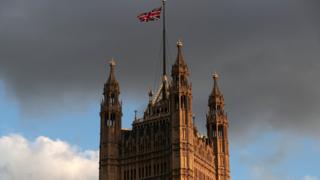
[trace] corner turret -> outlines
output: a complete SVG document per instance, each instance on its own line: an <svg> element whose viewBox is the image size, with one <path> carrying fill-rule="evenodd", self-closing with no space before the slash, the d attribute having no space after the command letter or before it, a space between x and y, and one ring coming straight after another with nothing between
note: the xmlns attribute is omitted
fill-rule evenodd
<svg viewBox="0 0 320 180"><path fill-rule="evenodd" d="M189 82L189 69L184 59L182 52L183 43L179 40L177 43L177 48L178 50L176 60L173 66L171 71L172 81L170 89L171 115L172 123L171 128L172 140L171 138L172 150L172 155L171 159L172 163L172 179L193 179L194 175L193 173L194 155L192 148L193 148L194 138L193 128L192 96L192 92L191 85Z"/></svg>
<svg viewBox="0 0 320 180"><path fill-rule="evenodd" d="M100 167L99 176L99 180L112 179L119 179L120 175L119 162L119 149L121 137L121 127L122 107L119 98L120 93L120 89L119 84L115 77L115 62L113 58L109 63L110 69L109 76L107 81L104 86L103 97L101 104L100 117L100 156L99 169Z"/></svg>
<svg viewBox="0 0 320 180"><path fill-rule="evenodd" d="M177 55L176 60L173 66L172 67L171 75L173 80L173 85L176 86L182 86L189 87L188 79L189 77L189 69L186 63L185 62L183 55L182 50L183 45L181 40L178 40L177 45L178 52Z"/></svg>
<svg viewBox="0 0 320 180"><path fill-rule="evenodd" d="M209 97L208 103L209 109L207 116L207 134L209 141L213 146L215 157L216 179L219 180L230 180L229 154L228 131L228 121L226 113L224 111L224 99L223 95L220 90L218 84L218 79L219 77L217 73L214 73L213 76L214 83L212 91Z"/></svg>

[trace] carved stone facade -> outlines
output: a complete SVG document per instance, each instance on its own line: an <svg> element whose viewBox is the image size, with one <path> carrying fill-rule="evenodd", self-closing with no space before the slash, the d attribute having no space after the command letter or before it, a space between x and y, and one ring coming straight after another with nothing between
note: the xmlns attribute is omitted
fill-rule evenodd
<svg viewBox="0 0 320 180"><path fill-rule="evenodd" d="M142 118L133 120L132 130L121 129L122 105L119 99L120 91L119 84L114 75L115 63L113 59L110 64L110 72L109 77L104 87L103 99L101 103L101 110L100 115L101 121L100 146L99 179L104 180L169 180L230 180L229 154L228 135L228 120L224 108L224 98L220 91L217 83L218 75L214 73L214 86L209 98L208 104L209 108L207 116L207 136L200 136L193 122L192 101L192 87L189 81L189 70L182 54L182 44L179 40L177 44L178 51L175 63L172 67L171 75L170 79L164 74L162 84L156 94L149 93L149 102Z"/></svg>

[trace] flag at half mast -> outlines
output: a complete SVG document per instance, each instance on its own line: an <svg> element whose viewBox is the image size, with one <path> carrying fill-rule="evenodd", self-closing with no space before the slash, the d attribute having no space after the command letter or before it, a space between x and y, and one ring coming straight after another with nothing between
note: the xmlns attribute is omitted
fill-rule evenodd
<svg viewBox="0 0 320 180"><path fill-rule="evenodd" d="M160 19L161 11L162 8L160 7L161 8L156 8L149 12L142 13L136 17L141 21L139 22L145 22L158 20Z"/></svg>
<svg viewBox="0 0 320 180"><path fill-rule="evenodd" d="M166 32L165 13L165 4L166 0L162 0L162 7L156 8L149 12L143 13L142 13L136 17L141 21L139 22L146 22L159 20L161 16L161 10L163 14L163 20L162 18L163 26L163 34L162 32L163 38L163 49L162 47L163 53L163 74L162 95L163 99L166 99L166 78L167 80L166 75Z"/></svg>

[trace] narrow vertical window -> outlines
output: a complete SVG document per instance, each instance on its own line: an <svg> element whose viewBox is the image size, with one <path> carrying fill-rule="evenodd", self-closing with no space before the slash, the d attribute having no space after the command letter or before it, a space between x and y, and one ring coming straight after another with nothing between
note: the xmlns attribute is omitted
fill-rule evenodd
<svg viewBox="0 0 320 180"><path fill-rule="evenodd" d="M218 135L219 137L223 137L223 126L219 126L218 129Z"/></svg>
<svg viewBox="0 0 320 180"><path fill-rule="evenodd" d="M176 109L179 109L179 96L177 94L175 97L175 105Z"/></svg>
<svg viewBox="0 0 320 180"><path fill-rule="evenodd" d="M116 94L112 93L110 99L111 104L114 105L115 101L115 95Z"/></svg>

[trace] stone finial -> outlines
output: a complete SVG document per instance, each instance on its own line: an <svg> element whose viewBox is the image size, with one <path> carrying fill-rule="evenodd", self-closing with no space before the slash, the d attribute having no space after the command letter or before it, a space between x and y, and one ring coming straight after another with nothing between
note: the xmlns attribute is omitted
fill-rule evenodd
<svg viewBox="0 0 320 180"><path fill-rule="evenodd" d="M214 72L212 75L213 79L215 80L219 78L219 76L217 72Z"/></svg>
<svg viewBox="0 0 320 180"><path fill-rule="evenodd" d="M180 47L184 46L183 45L182 41L179 39L177 42L177 46Z"/></svg>
<svg viewBox="0 0 320 180"><path fill-rule="evenodd" d="M115 72L116 60L115 62L114 58L110 58L112 59L109 61L109 66L110 70L109 73L109 77L107 81L108 83L112 82L116 82L117 84L117 81L115 77L115 73L114 70Z"/></svg>
<svg viewBox="0 0 320 180"><path fill-rule="evenodd" d="M116 64L116 60L115 62L114 58L111 58L110 62L109 60L109 65L111 66L115 66Z"/></svg>

